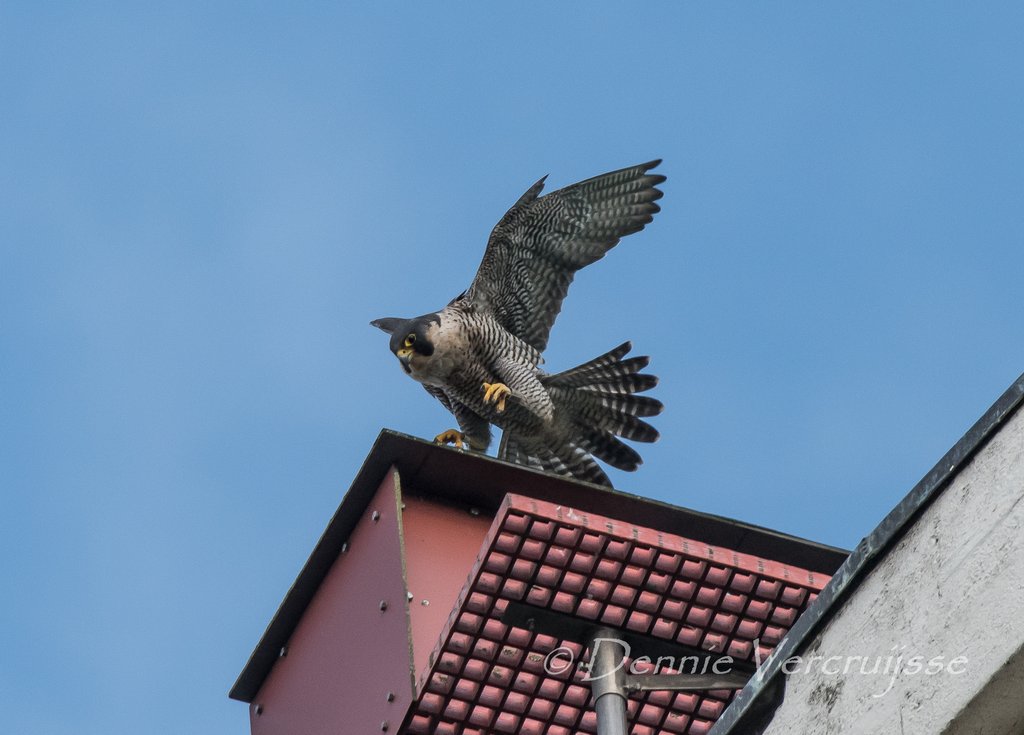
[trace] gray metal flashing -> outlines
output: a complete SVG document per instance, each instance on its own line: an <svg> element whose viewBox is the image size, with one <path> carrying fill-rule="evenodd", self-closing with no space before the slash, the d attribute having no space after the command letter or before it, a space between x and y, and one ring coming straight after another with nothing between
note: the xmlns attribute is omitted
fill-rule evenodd
<svg viewBox="0 0 1024 735"><path fill-rule="evenodd" d="M231 699L252 702L278 657L356 525L386 472L394 465L399 471L405 492L477 508L493 514L509 491L564 505L582 508L633 523L827 574L833 574L848 556L848 551L733 520L500 461L476 452L462 451L385 429L380 433L353 482L230 691Z"/></svg>
<svg viewBox="0 0 1024 735"><path fill-rule="evenodd" d="M784 678L779 679L783 663L792 656L799 655L825 623L829 621L846 599L959 473L1024 403L1024 374L1022 374L971 428L914 487L903 499L857 547L836 572L815 601L799 618L768 659L720 716L708 735L726 735L733 733L748 735L763 732L784 694Z"/></svg>

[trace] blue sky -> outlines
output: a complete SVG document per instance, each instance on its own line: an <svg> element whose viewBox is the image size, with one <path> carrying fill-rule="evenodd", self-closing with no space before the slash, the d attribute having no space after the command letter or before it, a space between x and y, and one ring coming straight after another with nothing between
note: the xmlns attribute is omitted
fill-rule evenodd
<svg viewBox="0 0 1024 735"><path fill-rule="evenodd" d="M501 9L495 4L143 4L10 2L0 5L0 477L4 654L0 662L0 704L9 733L248 733L246 708L225 695L382 426L428 437L451 425L442 409L401 373L371 318L436 310L470 283L491 226L524 189L545 173L551 188L654 157L665 158L663 211L649 228L579 275L552 334L547 365L563 370L630 338L661 377L661 438L636 476L613 475L620 488L842 546L853 547L1024 370L1020 286L1024 281L1024 47L1020 4L904 3L562 3Z"/></svg>

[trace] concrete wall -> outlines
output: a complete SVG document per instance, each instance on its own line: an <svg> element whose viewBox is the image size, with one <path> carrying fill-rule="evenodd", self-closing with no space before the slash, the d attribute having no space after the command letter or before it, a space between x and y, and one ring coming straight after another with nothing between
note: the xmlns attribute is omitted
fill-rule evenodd
<svg viewBox="0 0 1024 735"><path fill-rule="evenodd" d="M798 733L901 733L1002 735L1024 731L1024 502L1024 412L1018 411L950 484L852 594L798 660L790 661L784 699L764 733L775 735Z"/></svg>

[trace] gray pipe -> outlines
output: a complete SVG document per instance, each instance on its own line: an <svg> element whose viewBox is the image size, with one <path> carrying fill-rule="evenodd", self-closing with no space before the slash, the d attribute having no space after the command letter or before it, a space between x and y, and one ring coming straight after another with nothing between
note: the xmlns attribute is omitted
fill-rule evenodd
<svg viewBox="0 0 1024 735"><path fill-rule="evenodd" d="M592 635L589 642L591 657L589 676L597 721L597 735L627 735L627 696L625 687L626 679L624 668L624 661L629 652L628 647L616 637L615 632L606 628L600 628Z"/></svg>

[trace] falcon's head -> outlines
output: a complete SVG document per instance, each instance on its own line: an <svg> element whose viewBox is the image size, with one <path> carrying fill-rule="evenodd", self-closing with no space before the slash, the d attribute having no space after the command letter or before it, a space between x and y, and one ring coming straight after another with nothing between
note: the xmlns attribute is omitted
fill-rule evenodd
<svg viewBox="0 0 1024 735"><path fill-rule="evenodd" d="M391 335L390 350L397 356L404 371L416 379L423 378L435 348L432 338L439 323L439 316L435 313L406 320L392 317L374 320L370 324Z"/></svg>

